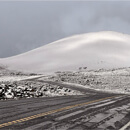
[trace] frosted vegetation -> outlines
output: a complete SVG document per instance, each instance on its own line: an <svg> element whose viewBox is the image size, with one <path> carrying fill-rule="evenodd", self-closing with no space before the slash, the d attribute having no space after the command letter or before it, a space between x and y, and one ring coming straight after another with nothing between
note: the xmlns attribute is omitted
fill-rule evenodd
<svg viewBox="0 0 130 130"><path fill-rule="evenodd" d="M83 69L80 69L80 71L74 72L68 71L70 72L57 72L55 76L51 76L44 80L48 80L57 81L71 83L79 84L93 89L98 90L110 92L117 93L125 93L130 94L130 68L123 68L121 69L117 69L107 70L101 69L96 71L92 70L88 71Z"/></svg>
<svg viewBox="0 0 130 130"><path fill-rule="evenodd" d="M60 86L47 84L48 83L42 83L36 82L30 81L32 82L26 81L20 81L18 82L3 82L5 83L1 82L0 85L0 100L12 99L29 98L46 97L62 96L73 95L81 95L83 94L77 91L66 88Z"/></svg>
<svg viewBox="0 0 130 130"><path fill-rule="evenodd" d="M32 73L25 73L14 71L7 70L6 68L2 67L0 69L0 100L12 99L29 98L46 97L62 96L73 95L82 95L82 93L78 91L69 89L67 88L61 87L56 85L52 85L45 83L36 82L30 81L21 81L24 79L28 79L36 77L40 76L39 75Z"/></svg>
<svg viewBox="0 0 130 130"><path fill-rule="evenodd" d="M79 71L67 71L61 72L59 71L52 75L46 76L40 79L45 80L49 80L57 82L68 83L74 83L71 85L81 85L84 87L89 88L100 91L103 91L115 93L121 93L130 94L130 68L113 69L109 70L102 69L98 70L87 70L87 67L79 67ZM1 100L10 99L28 98L45 97L57 96L74 95L82 95L82 93L78 91L62 87L56 85L52 85L45 83L36 82L30 81L23 81L21 80L26 79L38 76L40 75L18 72L14 71L10 71L5 68L1 67L0 72L0 98Z"/></svg>

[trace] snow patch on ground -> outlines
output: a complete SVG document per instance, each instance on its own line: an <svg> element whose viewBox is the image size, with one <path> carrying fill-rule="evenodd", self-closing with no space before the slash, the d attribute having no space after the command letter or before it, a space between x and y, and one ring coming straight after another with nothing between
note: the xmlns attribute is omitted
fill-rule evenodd
<svg viewBox="0 0 130 130"><path fill-rule="evenodd" d="M8 82L18 81L28 78L28 76L3 76L1 77L0 78L0 82L5 82L10 81Z"/></svg>

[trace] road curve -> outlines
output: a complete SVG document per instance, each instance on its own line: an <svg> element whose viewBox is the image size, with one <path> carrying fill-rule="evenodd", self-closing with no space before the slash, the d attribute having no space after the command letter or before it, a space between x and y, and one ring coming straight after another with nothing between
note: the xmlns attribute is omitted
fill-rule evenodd
<svg viewBox="0 0 130 130"><path fill-rule="evenodd" d="M120 125L116 125L119 123L116 123L115 129L120 128L128 122L129 118L129 112L125 113L126 108L127 106L129 110L130 97L126 95L122 95L106 93L104 93L106 94L89 91L89 94L77 96L67 96L55 97L35 98L16 100L14 100L0 101L0 129L7 130L7 129L14 130L40 130L44 129L53 130L61 130L65 129L72 130L70 129L77 130L96 130L98 129L103 130L103 127L108 128L113 126L114 125L106 126L108 125L103 126L107 121L112 120L112 119L117 117L120 113L118 115L119 107L121 112L126 114L122 114L121 116L121 120L123 120L124 124ZM72 87L68 85L69 86L67 87ZM88 92L88 90L85 91ZM125 105L125 110L124 108Z"/></svg>

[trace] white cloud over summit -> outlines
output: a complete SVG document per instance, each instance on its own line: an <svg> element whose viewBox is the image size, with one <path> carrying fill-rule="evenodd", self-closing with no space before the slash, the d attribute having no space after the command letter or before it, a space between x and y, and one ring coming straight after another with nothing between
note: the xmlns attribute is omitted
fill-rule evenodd
<svg viewBox="0 0 130 130"><path fill-rule="evenodd" d="M111 68L130 67L130 57L129 59L130 53L130 35L123 34L115 32L98 32L96 33L90 33L79 35L77 35L63 39L57 41L43 46L41 47L20 55L15 56L3 59L0 60L0 64L6 65L10 68L9 69L26 71L30 72L45 73L49 73L58 71L71 70L78 70L79 67L88 67L88 69L99 69L103 68L107 69Z"/></svg>

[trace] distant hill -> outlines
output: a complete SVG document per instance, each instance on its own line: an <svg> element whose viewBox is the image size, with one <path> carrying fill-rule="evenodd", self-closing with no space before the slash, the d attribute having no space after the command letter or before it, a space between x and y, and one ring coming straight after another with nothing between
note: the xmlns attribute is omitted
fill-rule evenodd
<svg viewBox="0 0 130 130"><path fill-rule="evenodd" d="M123 34L116 32L106 31L108 32L99 32L83 34L77 35L59 40L28 52L16 56L0 59L0 64L5 65L10 69L28 72L47 73L55 72L57 71L76 70L80 67L87 67L87 69L99 69L103 68L107 69L111 68L130 67L130 35L124 34Z"/></svg>

